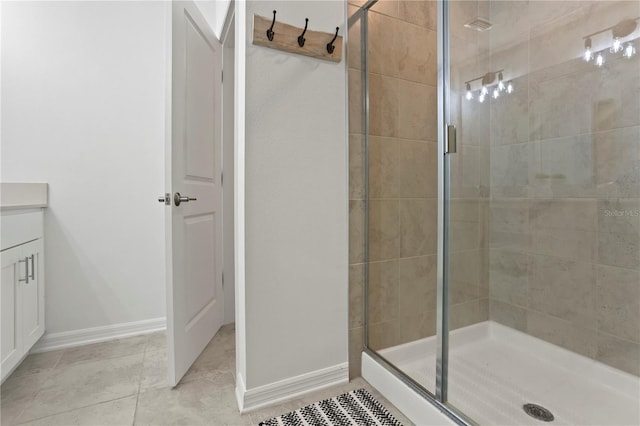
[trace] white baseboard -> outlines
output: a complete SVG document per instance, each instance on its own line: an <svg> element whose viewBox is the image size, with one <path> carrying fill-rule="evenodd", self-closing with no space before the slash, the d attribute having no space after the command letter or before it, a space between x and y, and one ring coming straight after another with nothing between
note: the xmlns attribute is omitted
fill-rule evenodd
<svg viewBox="0 0 640 426"><path fill-rule="evenodd" d="M246 392L246 388L242 374L241 374L237 370L236 375L236 387L235 389L237 405L240 412L243 412L244 396Z"/></svg>
<svg viewBox="0 0 640 426"><path fill-rule="evenodd" d="M166 318L152 319L120 324L111 325L57 333L46 333L34 346L30 353L45 352L107 341L122 338L162 331L166 329Z"/></svg>
<svg viewBox="0 0 640 426"><path fill-rule="evenodd" d="M348 363L344 363L290 378L252 389L246 390L243 380L238 380L236 389L238 402L241 413L244 413L268 406L284 402L308 393L323 389L332 386L348 383Z"/></svg>

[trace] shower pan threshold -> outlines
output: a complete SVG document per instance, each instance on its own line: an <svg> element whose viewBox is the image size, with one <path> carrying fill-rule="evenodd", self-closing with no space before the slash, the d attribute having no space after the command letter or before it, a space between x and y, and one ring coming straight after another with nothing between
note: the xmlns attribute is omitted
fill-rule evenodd
<svg viewBox="0 0 640 426"><path fill-rule="evenodd" d="M537 404L550 410L555 418L551 425L640 425L640 378L492 321L487 321L450 332L448 401L457 409L481 425L541 425L545 423L530 417L523 409L523 404ZM417 424L424 425L454 424L427 401L423 399L367 354L363 353L362 376ZM378 353L418 383L433 393L435 388L436 366L436 336L381 350Z"/></svg>

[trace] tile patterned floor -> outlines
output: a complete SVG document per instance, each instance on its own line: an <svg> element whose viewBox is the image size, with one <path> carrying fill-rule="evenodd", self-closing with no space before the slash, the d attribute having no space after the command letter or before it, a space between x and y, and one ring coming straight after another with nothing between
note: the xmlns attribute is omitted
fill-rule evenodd
<svg viewBox="0 0 640 426"><path fill-rule="evenodd" d="M413 424L364 380L357 379L348 384L319 391L279 405L240 415L235 398L235 331L233 325L226 325L218 332L176 388L170 389L166 384L166 357L164 332L64 350L30 355L2 386L0 412L2 425L168 425L177 424L200 425L252 425L271 417L300 408L313 402L361 387L366 388L395 415L402 424L409 426Z"/></svg>

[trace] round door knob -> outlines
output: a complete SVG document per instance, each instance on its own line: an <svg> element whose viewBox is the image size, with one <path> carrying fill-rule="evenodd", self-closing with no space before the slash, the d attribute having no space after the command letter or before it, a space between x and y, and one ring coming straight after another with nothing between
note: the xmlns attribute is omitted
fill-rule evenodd
<svg viewBox="0 0 640 426"><path fill-rule="evenodd" d="M183 202L195 201L198 199L186 196L181 196L179 192L176 192L174 196L174 203L177 207L178 206Z"/></svg>

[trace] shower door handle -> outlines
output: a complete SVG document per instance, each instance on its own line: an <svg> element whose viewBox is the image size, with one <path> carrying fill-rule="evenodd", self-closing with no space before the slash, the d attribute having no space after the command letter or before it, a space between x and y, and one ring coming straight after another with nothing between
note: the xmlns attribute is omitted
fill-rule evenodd
<svg viewBox="0 0 640 426"><path fill-rule="evenodd" d="M454 125L448 124L446 127L446 138L445 153L448 154L457 153L456 128Z"/></svg>

